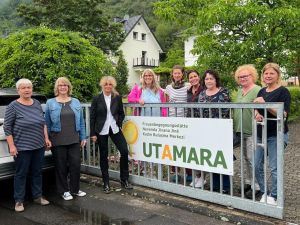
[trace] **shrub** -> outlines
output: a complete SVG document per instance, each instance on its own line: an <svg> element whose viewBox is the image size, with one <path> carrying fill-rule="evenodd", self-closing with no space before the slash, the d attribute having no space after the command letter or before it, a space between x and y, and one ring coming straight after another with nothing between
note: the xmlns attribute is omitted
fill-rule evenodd
<svg viewBox="0 0 300 225"><path fill-rule="evenodd" d="M53 30L46 27L27 29L26 31L14 34L4 39L0 39L0 87L13 87L18 79L23 78L28 78L33 82L34 90L42 93L49 97L53 96L53 89L55 80L61 76L65 76L69 78L73 86L73 95L83 101L88 101L97 93L99 80L102 75L107 74L113 74L112 64L106 58L102 51L91 45L89 41L79 36L79 33L69 32L64 32L57 30Z"/></svg>

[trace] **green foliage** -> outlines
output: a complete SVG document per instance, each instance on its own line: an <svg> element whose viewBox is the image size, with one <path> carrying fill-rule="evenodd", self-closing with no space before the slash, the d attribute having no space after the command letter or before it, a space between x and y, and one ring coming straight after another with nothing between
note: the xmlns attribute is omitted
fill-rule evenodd
<svg viewBox="0 0 300 225"><path fill-rule="evenodd" d="M264 64L271 61L279 63L282 67L295 68L294 71L298 71L299 77L300 53L300 0L285 0L263 1L251 0L247 1L233 0L207 1L209 0L189 0L185 1L177 0L166 0L155 3L155 13L161 17L190 28L185 30L187 37L194 35L198 38L196 39L194 53L199 55L198 66L202 71L208 68L212 68L224 74L231 74L239 65L251 63L255 65L260 70Z"/></svg>
<svg viewBox="0 0 300 225"><path fill-rule="evenodd" d="M0 37L3 36L5 37L12 33L22 29L25 27L23 19L18 16L17 14L17 10L16 10L19 4L23 2L24 3L28 2L28 0L4 0L0 1Z"/></svg>
<svg viewBox="0 0 300 225"><path fill-rule="evenodd" d="M102 49L103 51L108 52L109 50L116 51L122 42L124 37L123 33L122 24L118 23L111 23L108 17L104 15L102 11L104 0L52 0L48 1L42 0L33 0L33 4L21 4L18 9L19 14L22 16L27 23L34 26L45 25L52 28L62 28L71 31L80 32L84 37L89 39L92 44Z"/></svg>
<svg viewBox="0 0 300 225"><path fill-rule="evenodd" d="M128 94L129 90L127 83L128 77L128 70L126 61L122 52L123 51L119 51L118 54L118 60L116 68L116 73L117 89L120 95L123 96L127 94Z"/></svg>
<svg viewBox="0 0 300 225"><path fill-rule="evenodd" d="M289 117L289 121L291 121L295 120L295 119L300 117L300 91L299 87L290 87L288 88L291 95L290 113Z"/></svg>
<svg viewBox="0 0 300 225"><path fill-rule="evenodd" d="M72 32L63 32L43 27L26 30L26 31L14 34L5 39L0 39L0 87L13 87L17 80L24 77L30 79L33 83L35 90L49 96L53 96L53 88L55 80L61 76L65 76L69 78L74 88L73 95L83 101L90 100L95 93L96 95L99 80L102 75L114 73L111 65L106 58L101 50L91 45L89 41L79 36L79 34Z"/></svg>

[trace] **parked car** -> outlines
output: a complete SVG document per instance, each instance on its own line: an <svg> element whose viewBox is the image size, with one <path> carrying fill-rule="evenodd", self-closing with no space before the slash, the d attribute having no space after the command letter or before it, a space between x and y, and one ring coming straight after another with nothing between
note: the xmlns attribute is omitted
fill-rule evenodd
<svg viewBox="0 0 300 225"><path fill-rule="evenodd" d="M4 117L6 108L8 104L14 100L16 100L19 96L16 90L17 89L9 88L5 88L1 89L0 87L0 180L3 179L13 176L15 171L14 162L13 158L9 153L8 144L7 144L5 135L3 129ZM46 151L45 154L43 169L49 169L54 167L54 162L50 151ZM36 93L33 93L32 97L36 99L41 102L43 109L44 107L47 99L44 95Z"/></svg>

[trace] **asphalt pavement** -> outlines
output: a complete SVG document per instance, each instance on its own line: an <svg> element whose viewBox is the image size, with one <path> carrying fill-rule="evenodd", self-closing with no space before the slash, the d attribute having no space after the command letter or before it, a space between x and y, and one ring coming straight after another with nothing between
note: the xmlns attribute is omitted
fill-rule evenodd
<svg viewBox="0 0 300 225"><path fill-rule="evenodd" d="M190 225L195 224L222 225L231 224L213 218L174 207L149 201L141 198L137 198L133 195L120 189L117 184L113 184L114 190L111 194L107 194L103 193L100 187L85 183L81 183L81 189L87 192L87 197L78 197L70 201L65 201L55 193L55 187L52 182L48 182L44 185L45 195L50 200L51 204L47 206L41 206L33 203L30 197L30 193L27 194L28 197L25 202L25 211L21 213L14 212L13 191L13 184L12 180L0 181L0 224L3 225Z"/></svg>

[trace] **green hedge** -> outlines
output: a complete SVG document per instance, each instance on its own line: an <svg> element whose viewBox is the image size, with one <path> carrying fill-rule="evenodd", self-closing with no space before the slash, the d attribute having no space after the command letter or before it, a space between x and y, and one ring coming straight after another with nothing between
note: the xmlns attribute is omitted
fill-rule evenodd
<svg viewBox="0 0 300 225"><path fill-rule="evenodd" d="M289 121L292 121L300 117L300 88L298 87L288 87L289 90L291 95L291 101L290 110Z"/></svg>

